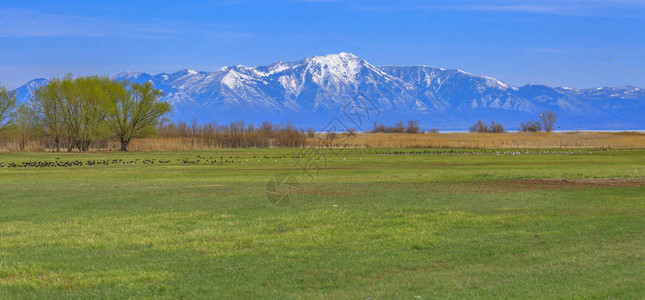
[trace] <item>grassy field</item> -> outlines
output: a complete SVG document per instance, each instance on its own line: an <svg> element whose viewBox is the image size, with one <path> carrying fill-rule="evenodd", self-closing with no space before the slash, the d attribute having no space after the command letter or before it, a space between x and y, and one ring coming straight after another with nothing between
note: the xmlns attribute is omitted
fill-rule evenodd
<svg viewBox="0 0 645 300"><path fill-rule="evenodd" d="M188 152L111 153L74 154L20 153L0 154L0 245L0 298L281 298L422 299L433 298L645 298L645 152L641 150L488 150L484 151L423 149L368 149L342 150L337 157L329 152L299 153L293 149L255 149ZM267 183L278 174L289 174L298 184L278 206L267 200ZM78 164L71 167L34 167L45 163ZM107 165L86 163L106 160ZM320 170L308 168L315 162Z"/></svg>

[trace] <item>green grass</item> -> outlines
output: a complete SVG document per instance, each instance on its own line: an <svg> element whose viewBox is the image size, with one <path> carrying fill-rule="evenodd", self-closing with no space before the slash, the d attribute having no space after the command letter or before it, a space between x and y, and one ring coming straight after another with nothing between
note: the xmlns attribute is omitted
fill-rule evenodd
<svg viewBox="0 0 645 300"><path fill-rule="evenodd" d="M292 158L298 150L280 149L255 149L172 153L0 154L0 162L75 160L115 159L140 160L136 165L85 166L68 168L0 168L0 298L291 298L412 299L423 298L645 298L645 151L567 151L575 153L529 154L496 156L491 149L484 155L447 154L443 155L376 155L386 150L343 150L339 156L328 155L326 168L307 176ZM300 183L292 206L273 207L265 198L265 184L276 173L291 173ZM184 165L176 160L199 156L241 156L242 163ZM141 159L171 159L170 165L142 165ZM277 157L258 162L254 155ZM547 181L534 179L569 179Z"/></svg>

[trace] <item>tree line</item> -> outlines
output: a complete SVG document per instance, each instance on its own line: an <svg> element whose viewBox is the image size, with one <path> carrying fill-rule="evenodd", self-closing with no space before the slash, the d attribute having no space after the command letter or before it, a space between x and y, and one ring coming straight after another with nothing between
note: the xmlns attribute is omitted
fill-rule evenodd
<svg viewBox="0 0 645 300"><path fill-rule="evenodd" d="M304 147L307 143L307 138L312 138L316 135L312 128L307 131L300 129L289 123L283 124L274 124L266 121L257 126L253 124L248 124L243 121L236 121L226 125L220 125L215 123L199 124L195 121L190 124L183 122L161 123L157 128L157 135L164 138L175 138L182 139L187 142L192 142L209 147L222 148L240 148L263 147Z"/></svg>
<svg viewBox="0 0 645 300"><path fill-rule="evenodd" d="M416 120L408 120L407 124L403 122L399 122L393 125L386 125L375 122L373 128L370 132L375 133L422 133L425 131L419 126L419 122ZM439 133L438 129L433 128L426 131L426 132L431 133Z"/></svg>
<svg viewBox="0 0 645 300"><path fill-rule="evenodd" d="M34 90L28 103L17 104L15 91L0 86L0 130L12 126L25 141L25 136L42 135L52 140L57 152L61 150L61 144L64 142L70 152L74 147L80 151L88 151L92 142L99 139L114 138L120 142L121 150L126 151L128 146L133 139L144 137L154 132L155 128L172 109L170 104L161 100L163 92L154 88L152 83L135 83L113 80L104 76L87 76L75 78L70 75L64 77L51 79L48 83Z"/></svg>
<svg viewBox="0 0 645 300"><path fill-rule="evenodd" d="M538 132L543 130L550 133L553 129L554 125L558 118L557 114L551 111L546 111L539 114L539 119L536 121L521 122L519 130L521 132ZM506 131L503 125L494 121L487 125L483 120L479 120L469 128L469 132L490 133L502 133L506 132Z"/></svg>
<svg viewBox="0 0 645 300"><path fill-rule="evenodd" d="M520 131L525 132L538 132L543 130L547 132L551 132L558 118L557 114L551 111L545 111L539 115L539 119L536 121L529 121L526 123L522 122L520 126Z"/></svg>

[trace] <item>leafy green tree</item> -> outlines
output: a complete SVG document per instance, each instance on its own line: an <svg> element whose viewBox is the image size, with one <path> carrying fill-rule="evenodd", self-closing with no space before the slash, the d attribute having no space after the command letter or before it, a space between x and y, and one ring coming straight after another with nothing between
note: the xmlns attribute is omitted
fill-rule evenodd
<svg viewBox="0 0 645 300"><path fill-rule="evenodd" d="M77 147L81 151L87 151L92 141L107 136L108 131L105 125L105 120L108 108L113 101L116 94L112 92L119 83L111 80L107 77L99 76L91 76L75 78L68 76L61 80L61 90L63 95L61 98L61 116L69 138L73 146Z"/></svg>
<svg viewBox="0 0 645 300"><path fill-rule="evenodd" d="M16 104L16 90L10 90L0 85L0 130L5 129L10 123L11 115L15 108Z"/></svg>
<svg viewBox="0 0 645 300"><path fill-rule="evenodd" d="M34 113L35 121L40 129L45 135L50 137L54 141L57 152L60 152L60 144L66 133L66 129L62 111L64 102L66 104L66 97L71 95L65 93L63 89L63 81L71 78L66 78L62 79L51 79L48 84L40 87L34 91L30 100Z"/></svg>
<svg viewBox="0 0 645 300"><path fill-rule="evenodd" d="M164 116L172 110L171 104L160 100L164 93L154 88L150 82L143 84L135 83L129 84L124 82L119 85L114 85L110 90L111 100L106 119L108 128L120 141L122 151L127 151L128 144L134 139L144 137L154 131L155 125L159 124Z"/></svg>

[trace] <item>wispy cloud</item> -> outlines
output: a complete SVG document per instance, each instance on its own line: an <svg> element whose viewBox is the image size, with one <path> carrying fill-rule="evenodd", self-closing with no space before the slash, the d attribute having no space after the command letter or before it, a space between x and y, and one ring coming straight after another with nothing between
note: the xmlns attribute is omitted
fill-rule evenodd
<svg viewBox="0 0 645 300"><path fill-rule="evenodd" d="M556 15L583 16L597 16L621 14L628 14L641 13L645 11L645 1L617 0L608 1L604 0L519 0L512 1L505 0L495 0L491 1L479 1L475 3L471 1L463 1L458 5L451 7L457 9L479 11L490 11L495 12L549 14Z"/></svg>
<svg viewBox="0 0 645 300"><path fill-rule="evenodd" d="M518 4L508 5L504 4L500 5L466 5L452 8L457 9L483 11L512 12L526 12L530 13L551 14L560 14L563 12L560 7L547 5L525 4Z"/></svg>
<svg viewBox="0 0 645 300"><path fill-rule="evenodd" d="M163 20L152 20L137 22L119 20L108 17L93 17L74 15L52 14L22 9L1 9L0 14L0 37L111 37L145 39L167 39L177 35L196 34L207 37L225 40L230 40L246 38L249 34L237 31L225 25L219 24L199 24L181 21Z"/></svg>
<svg viewBox="0 0 645 300"><path fill-rule="evenodd" d="M639 0L429 0L401 0L397 1L391 0L349 0L344 2L350 8L367 11L405 11L426 10L449 11L474 11L508 13L526 13L574 16L606 16L610 15L641 16L645 13L645 0ZM313 0L296 0L300 2L310 2Z"/></svg>
<svg viewBox="0 0 645 300"><path fill-rule="evenodd" d="M28 10L20 9L4 9L0 11L0 37L103 37L120 35L127 32L126 37L137 37L160 38L169 33L168 30L165 30L148 26L137 26L137 24L121 23L107 19L73 15L51 14Z"/></svg>

